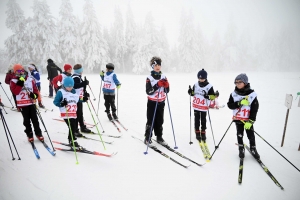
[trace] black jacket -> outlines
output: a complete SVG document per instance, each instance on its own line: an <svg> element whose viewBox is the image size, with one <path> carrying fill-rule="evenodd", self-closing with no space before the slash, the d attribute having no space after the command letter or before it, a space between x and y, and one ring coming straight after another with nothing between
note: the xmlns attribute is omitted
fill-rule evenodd
<svg viewBox="0 0 300 200"><path fill-rule="evenodd" d="M256 121L256 117L259 107L259 103L256 97L251 104L249 119L253 121ZM255 91L250 87L250 83L249 83L242 89L237 89L239 88L235 87L235 92L239 95L245 96L250 94ZM234 102L232 95L230 95L227 105L229 106L227 107L233 110L236 109L240 107L239 102ZM236 121L240 121L238 120L233 120Z"/></svg>
<svg viewBox="0 0 300 200"><path fill-rule="evenodd" d="M51 80L55 77L58 76L58 72L59 70L61 74L62 72L62 70L54 63L48 63L47 68L48 74L48 78L46 79Z"/></svg>

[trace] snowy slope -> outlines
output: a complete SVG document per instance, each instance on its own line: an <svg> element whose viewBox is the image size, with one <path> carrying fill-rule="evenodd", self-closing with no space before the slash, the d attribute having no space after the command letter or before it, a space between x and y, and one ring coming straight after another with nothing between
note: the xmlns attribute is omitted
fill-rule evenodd
<svg viewBox="0 0 300 200"><path fill-rule="evenodd" d="M121 122L129 129L126 133L122 128L122 137L118 139L114 138L102 137L107 141L115 141L112 145L106 144L106 151L100 142L81 139L77 139L81 145L88 149L107 153L116 151L119 153L111 158L82 154L78 153L79 164L77 166L74 153L57 151L57 155L53 158L37 140L36 145L41 157L37 160L23 130L21 114L7 109L8 114L4 114L16 146L22 160L12 161L8 144L1 122L0 131L0 200L23 199L156 199L286 199L293 200L299 199L300 173L261 139L256 137L258 150L264 163L284 188L284 191L280 190L266 174L247 151L244 163L244 173L242 186L238 184L238 168L239 164L238 151L235 145L236 139L235 128L233 124L213 157L211 162L199 167L163 148L159 148L173 158L185 164L192 164L189 168L185 169L162 156L150 149L148 155L143 155L146 148L144 144L132 138L131 134L143 138L146 119L146 111L145 76L119 74L118 77L122 84L118 97L119 115ZM300 168L300 151L297 151L300 141L299 128L300 110L297 106L298 102L294 101L290 113L284 147L280 147L286 112L284 102L286 92L295 95L299 91L300 73L253 73L248 73L250 84L258 94L260 106L256 122L254 126L256 131L297 167ZM188 85L192 85L197 81L196 72L189 74L166 74L169 80L171 88L169 95L169 99L178 150L188 157L200 163L205 163L202 153L192 132L192 140L195 144L189 145L190 135L189 97L187 93ZM53 99L42 98L47 108L54 108L53 112L41 113L52 140L67 142L67 135L57 132L67 132L67 127L65 123L51 120L59 117L59 111L52 103ZM208 73L208 79L220 93L220 104L226 104L230 93L234 88L234 79L237 73ZM213 130L217 145L231 122L231 111L226 107L219 110L210 110ZM117 131L107 119L104 112L103 98L101 96L99 114L100 120L107 134L118 135ZM164 139L174 148L174 142L167 103L165 109ZM98 75L87 75L97 100L92 102L97 111L100 80ZM214 144L208 120L208 144L212 154L214 148ZM88 107L84 104L84 115L87 122L93 123ZM42 94L48 93L46 76L42 75ZM0 78L2 85L10 97L10 91L4 81L5 74L1 74ZM10 105L1 87L0 93L4 103ZM47 134L44 133L46 140L50 146ZM98 135L86 135L98 139ZM243 140L248 144L246 135ZM55 147L64 147L56 144Z"/></svg>

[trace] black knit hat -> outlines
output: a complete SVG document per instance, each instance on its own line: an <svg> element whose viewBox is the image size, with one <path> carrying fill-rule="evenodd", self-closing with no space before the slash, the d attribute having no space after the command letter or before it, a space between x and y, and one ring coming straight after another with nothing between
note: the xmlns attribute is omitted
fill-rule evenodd
<svg viewBox="0 0 300 200"><path fill-rule="evenodd" d="M207 79L207 73L203 68L202 70L198 72L197 77L199 79Z"/></svg>
<svg viewBox="0 0 300 200"><path fill-rule="evenodd" d="M109 62L106 66L107 69L110 69L114 70L114 64L110 63Z"/></svg>
<svg viewBox="0 0 300 200"><path fill-rule="evenodd" d="M49 58L47 61L49 63L53 63L53 60Z"/></svg>

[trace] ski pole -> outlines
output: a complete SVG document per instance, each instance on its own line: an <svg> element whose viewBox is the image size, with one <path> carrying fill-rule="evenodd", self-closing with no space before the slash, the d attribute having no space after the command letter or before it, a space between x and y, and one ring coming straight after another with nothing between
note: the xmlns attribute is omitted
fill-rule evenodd
<svg viewBox="0 0 300 200"><path fill-rule="evenodd" d="M189 95L190 97L189 96L190 110L190 142L189 143L190 145L194 143L191 141L191 95ZM189 84L189 89L191 89L191 87Z"/></svg>
<svg viewBox="0 0 300 200"><path fill-rule="evenodd" d="M68 122L69 129L71 137L72 142L75 155L76 160L76 164L79 164L77 154L75 145L73 136L72 129L70 123L69 115L68 114L68 109L66 105L65 108ZM64 100L66 100L65 98Z"/></svg>
<svg viewBox="0 0 300 200"><path fill-rule="evenodd" d="M91 85L88 85L93 95L94 99L93 98L94 102L96 99L94 94L90 86ZM86 77L85 75L85 79L86 81Z"/></svg>
<svg viewBox="0 0 300 200"><path fill-rule="evenodd" d="M102 98L100 98L102 90L102 82L104 81L101 80L100 90L99 95L98 106L96 115L98 116L99 107L100 103L100 99Z"/></svg>
<svg viewBox="0 0 300 200"><path fill-rule="evenodd" d="M293 164L284 156L278 151L269 143L260 135L255 131L253 129L254 133L255 133L265 142L272 148L280 155L287 161L295 168L300 172L300 170ZM245 124L245 123L242 119L241 122Z"/></svg>
<svg viewBox="0 0 300 200"><path fill-rule="evenodd" d="M158 91L158 96L157 96L155 108L152 120L152 122L150 130L150 134L148 139L148 143L146 149L146 151L144 153L145 155L148 154L149 143L151 139L152 135L152 133L155 117L157 108L159 95L160 93L160 87Z"/></svg>
<svg viewBox="0 0 300 200"><path fill-rule="evenodd" d="M229 126L221 139L219 143L216 147L214 151L209 159L210 160L211 160L215 152L219 146L225 136L233 122L232 120Z"/></svg>
<svg viewBox="0 0 300 200"><path fill-rule="evenodd" d="M119 107L118 106L118 98L119 94L118 93L119 89L117 89L117 116L119 116L118 113L119 108L118 110Z"/></svg>
<svg viewBox="0 0 300 200"><path fill-rule="evenodd" d="M213 131L212 126L210 115L209 109L209 105L208 108L208 115L211 129L212 134L215 147L216 149L217 147L215 143L215 140ZM206 103L207 105L207 100Z"/></svg>
<svg viewBox="0 0 300 200"><path fill-rule="evenodd" d="M96 128L99 136L104 148L105 151L106 149L106 148L104 144L104 141L103 141L99 130L97 125L96 124L94 117L92 113L89 105L88 102L86 102L90 111L92 117L95 125L96 125ZM99 122L101 125L100 121ZM91 100L90 101L91 103Z"/></svg>
<svg viewBox="0 0 300 200"><path fill-rule="evenodd" d="M177 145L176 147L176 142L174 130L173 125L171 113L169 102L169 101L167 93L165 88L165 92L167 99L168 106L170 118L171 121L172 129L174 140L175 145L174 149L178 149Z"/></svg>
<svg viewBox="0 0 300 200"><path fill-rule="evenodd" d="M13 103L12 105L11 101L8 96L3 87L1 81L0 83L1 87L3 90L7 98L12 106L12 108L14 108Z"/></svg>
<svg viewBox="0 0 300 200"><path fill-rule="evenodd" d="M0 109L0 112L1 120L3 124L3 126L7 139L11 153L12 157L12 160L15 160L12 150L11 145L9 141L8 135L7 132L9 133L10 137L11 140L14 146L16 152L19 158L18 159L18 160L22 160L21 159L19 155L16 147L10 132L7 124L3 114L2 111L1 107Z"/></svg>
<svg viewBox="0 0 300 200"><path fill-rule="evenodd" d="M96 115L96 116L98 120L98 122L100 125L103 131L101 132L104 133L105 132L101 123L98 117L98 115ZM89 99L95 113L96 114L96 112L91 100ZM97 124L97 123L95 123L95 127Z"/></svg>

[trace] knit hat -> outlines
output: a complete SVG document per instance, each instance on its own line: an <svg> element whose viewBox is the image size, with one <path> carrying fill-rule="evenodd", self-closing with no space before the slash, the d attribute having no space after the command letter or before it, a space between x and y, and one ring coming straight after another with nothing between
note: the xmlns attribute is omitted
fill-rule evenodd
<svg viewBox="0 0 300 200"><path fill-rule="evenodd" d="M235 83L237 80L240 80L245 84L247 85L248 83L248 78L246 74L244 73L239 74L235 79Z"/></svg>
<svg viewBox="0 0 300 200"><path fill-rule="evenodd" d="M110 63L109 62L106 66L107 69L110 69L114 70L114 64Z"/></svg>
<svg viewBox="0 0 300 200"><path fill-rule="evenodd" d="M17 70L24 70L24 67L20 64L16 64L13 66L13 70L15 74Z"/></svg>
<svg viewBox="0 0 300 200"><path fill-rule="evenodd" d="M63 81L63 86L66 87L74 87L74 82L73 78L68 76L69 77L64 78Z"/></svg>
<svg viewBox="0 0 300 200"><path fill-rule="evenodd" d="M74 69L73 67L74 73L79 74L83 72L83 68L81 64L78 64L74 65Z"/></svg>
<svg viewBox="0 0 300 200"><path fill-rule="evenodd" d="M49 63L53 63L53 60L49 58L47 61Z"/></svg>
<svg viewBox="0 0 300 200"><path fill-rule="evenodd" d="M207 73L203 68L202 70L198 72L197 77L199 79L207 79Z"/></svg>
<svg viewBox="0 0 300 200"><path fill-rule="evenodd" d="M64 71L67 71L73 68L72 67L70 64L65 64L64 67Z"/></svg>

